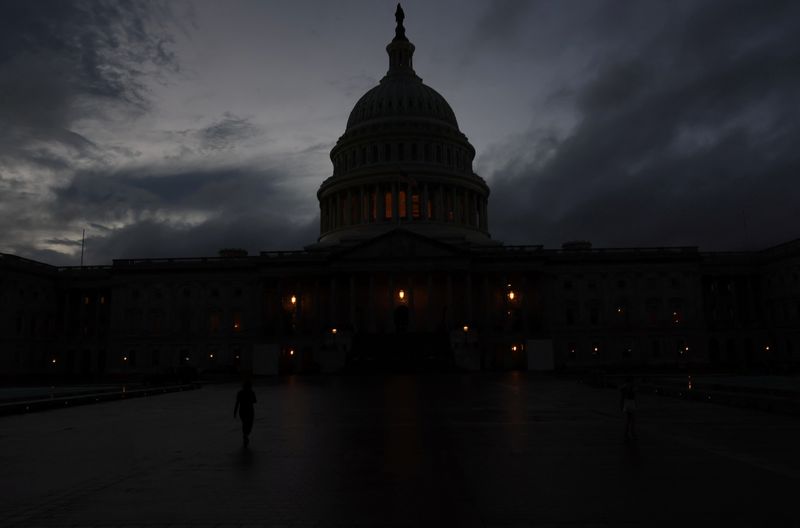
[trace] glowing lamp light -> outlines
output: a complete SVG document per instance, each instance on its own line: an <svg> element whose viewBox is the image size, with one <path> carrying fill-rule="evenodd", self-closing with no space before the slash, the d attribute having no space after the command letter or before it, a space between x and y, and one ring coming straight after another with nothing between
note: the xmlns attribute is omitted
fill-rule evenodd
<svg viewBox="0 0 800 528"><path fill-rule="evenodd" d="M514 291L509 291L507 295L508 299L512 301L516 298L514 297L516 296Z"/></svg>
<svg viewBox="0 0 800 528"><path fill-rule="evenodd" d="M337 328L333 327L335 328L331 328L331 333L335 335L337 332Z"/></svg>
<svg viewBox="0 0 800 528"><path fill-rule="evenodd" d="M512 351L515 352L516 352L518 348L517 345L512 345L511 348Z"/></svg>
<svg viewBox="0 0 800 528"><path fill-rule="evenodd" d="M768 345L765 346L765 351L769 352L770 350L770 346Z"/></svg>
<svg viewBox="0 0 800 528"><path fill-rule="evenodd" d="M292 295L290 299L291 304L294 305L296 304L297 300L296 296L294 295Z"/></svg>
<svg viewBox="0 0 800 528"><path fill-rule="evenodd" d="M623 309L620 307L617 308L617 313L621 314L622 312L623 314Z"/></svg>
<svg viewBox="0 0 800 528"><path fill-rule="evenodd" d="M294 355L294 349L290 349L289 351L289 355L291 356Z"/></svg>
<svg viewBox="0 0 800 528"><path fill-rule="evenodd" d="M404 300L405 296L405 292L402 288L398 293L398 298L402 301Z"/></svg>
<svg viewBox="0 0 800 528"><path fill-rule="evenodd" d="M214 358L214 354L212 352L210 355L209 353L209 358L213 359Z"/></svg>
<svg viewBox="0 0 800 528"><path fill-rule="evenodd" d="M123 356L122 360L126 362L128 361L128 357L127 356Z"/></svg>
<svg viewBox="0 0 800 528"><path fill-rule="evenodd" d="M184 359L184 360L188 362L190 359L187 355Z"/></svg>
<svg viewBox="0 0 800 528"><path fill-rule="evenodd" d="M55 364L57 362L56 358L52 358L51 361L52 364Z"/></svg>

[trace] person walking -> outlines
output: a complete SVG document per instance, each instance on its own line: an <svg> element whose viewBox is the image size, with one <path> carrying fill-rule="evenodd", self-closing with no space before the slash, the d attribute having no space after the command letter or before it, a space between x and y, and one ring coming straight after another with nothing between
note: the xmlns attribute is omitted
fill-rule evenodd
<svg viewBox="0 0 800 528"><path fill-rule="evenodd" d="M252 430L254 419L254 405L256 402L256 397L252 389L252 383L247 379L243 384L242 388L237 394L234 410L234 418L236 418L238 413L242 423L243 444L246 448L249 444L249 436Z"/></svg>
<svg viewBox="0 0 800 528"><path fill-rule="evenodd" d="M635 412L636 408L634 379L632 376L628 376L625 383L620 386L620 407L626 419L625 430L625 440L632 440L636 438L635 425Z"/></svg>

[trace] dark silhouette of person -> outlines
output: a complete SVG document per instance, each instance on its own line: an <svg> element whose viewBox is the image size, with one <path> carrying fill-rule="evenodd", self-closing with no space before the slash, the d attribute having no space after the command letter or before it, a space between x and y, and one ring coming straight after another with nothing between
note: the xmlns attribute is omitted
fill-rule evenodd
<svg viewBox="0 0 800 528"><path fill-rule="evenodd" d="M622 411L626 418L625 431L625 440L636 439L635 424L635 413L636 409L634 380L632 376L628 376L624 384L620 385L620 406Z"/></svg>
<svg viewBox="0 0 800 528"><path fill-rule="evenodd" d="M254 405L257 400L252 388L251 382L248 380L243 383L242 389L238 392L234 409L234 419L237 415L237 410L242 423L243 444L246 448L249 443L249 436L252 430L254 419Z"/></svg>

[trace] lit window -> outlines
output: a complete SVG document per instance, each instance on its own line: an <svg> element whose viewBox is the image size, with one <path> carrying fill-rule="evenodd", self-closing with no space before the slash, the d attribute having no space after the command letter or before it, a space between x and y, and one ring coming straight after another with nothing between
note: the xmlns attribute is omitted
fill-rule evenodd
<svg viewBox="0 0 800 528"><path fill-rule="evenodd" d="M414 192L411 196L412 202L411 201L412 209L412 218L416 219L420 219L420 197L418 193Z"/></svg>
<svg viewBox="0 0 800 528"><path fill-rule="evenodd" d="M385 209L384 214L384 218L388 220L392 218L392 194L389 190L384 193L384 200L385 204L384 207Z"/></svg>
<svg viewBox="0 0 800 528"><path fill-rule="evenodd" d="M406 191L401 189L398 193L398 214L400 218L407 218Z"/></svg>

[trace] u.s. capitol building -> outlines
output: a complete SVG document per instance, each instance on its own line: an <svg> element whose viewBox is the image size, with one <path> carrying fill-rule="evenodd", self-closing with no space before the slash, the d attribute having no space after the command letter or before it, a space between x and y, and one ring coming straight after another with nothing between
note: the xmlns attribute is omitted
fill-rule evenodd
<svg viewBox="0 0 800 528"><path fill-rule="evenodd" d="M358 100L331 154L333 172L319 187L320 237L304 249L250 255L231 249L215 257L114 260L111 266L56 267L6 254L0 255L0 370L10 377L46 373L91 377L127 373L151 374L186 364L205 371L253 370L257 373L335 371L348 368L575 369L613 366L630 368L704 366L732 369L792 366L800 357L800 240L759 251L711 253L692 247L594 248L587 242L572 242L559 249L504 245L490 238L489 186L473 169L474 151L446 100L418 77L413 68L414 45L406 38L401 9L394 39L388 44L389 68L383 80Z"/></svg>

